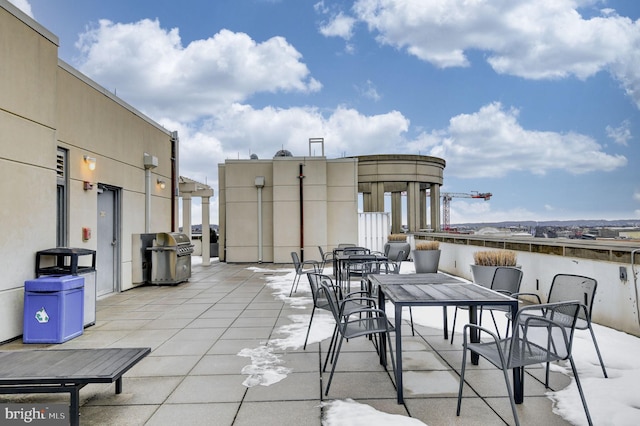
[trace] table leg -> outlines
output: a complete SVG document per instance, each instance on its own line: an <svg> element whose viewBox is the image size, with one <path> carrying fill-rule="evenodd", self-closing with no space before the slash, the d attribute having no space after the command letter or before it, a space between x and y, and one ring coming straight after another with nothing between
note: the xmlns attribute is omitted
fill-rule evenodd
<svg viewBox="0 0 640 426"><path fill-rule="evenodd" d="M381 336L380 340L379 355L380 360L380 364L385 367L387 366L386 352L387 340L387 336ZM385 308L385 300L384 293L378 288L378 306L386 315Z"/></svg>
<svg viewBox="0 0 640 426"><path fill-rule="evenodd" d="M70 391L70 426L80 426L79 413L79 387L73 387Z"/></svg>
<svg viewBox="0 0 640 426"><path fill-rule="evenodd" d="M443 306L443 316L444 340L448 340L448 322L447 307L445 306Z"/></svg>
<svg viewBox="0 0 640 426"><path fill-rule="evenodd" d="M514 402L517 404L522 404L524 399L524 368L520 367L513 369L513 386ZM518 303L516 302L511 305L512 329L512 336L515 332L515 328L516 318L518 307Z"/></svg>
<svg viewBox="0 0 640 426"><path fill-rule="evenodd" d="M477 324L477 306L469 306L469 324ZM480 336L478 330L474 328L470 328L470 338L472 343L476 343L480 342ZM471 360L473 365L478 365L479 361L479 355L472 351L471 354Z"/></svg>
<svg viewBox="0 0 640 426"><path fill-rule="evenodd" d="M524 397L524 369L521 367L513 369L513 378L514 402L517 404L522 404Z"/></svg>
<svg viewBox="0 0 640 426"><path fill-rule="evenodd" d="M395 325L396 347L395 349L396 353L396 376L397 398L397 402L402 405L403 401L403 388L402 365L402 334L401 330L402 322L402 306L398 304L395 304Z"/></svg>

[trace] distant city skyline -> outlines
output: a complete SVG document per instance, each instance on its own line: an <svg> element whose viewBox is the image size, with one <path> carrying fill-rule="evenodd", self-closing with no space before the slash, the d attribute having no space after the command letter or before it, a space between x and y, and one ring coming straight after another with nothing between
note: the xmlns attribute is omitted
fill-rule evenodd
<svg viewBox="0 0 640 426"><path fill-rule="evenodd" d="M456 199L451 201L451 223L502 221L640 218L640 66L640 2L616 0L472 2L450 0L443 9L441 1L377 0L335 1L239 0L160 2L153 0L86 2L67 0L10 0L60 38L59 57L167 128L178 131L180 139L180 174L213 186L211 222L217 223L217 164L235 158L270 158L283 147L297 156L308 155L308 138L324 137L327 157L393 153L432 155L446 160L442 192L492 192L491 201ZM201 220L199 200L193 200L192 221Z"/></svg>

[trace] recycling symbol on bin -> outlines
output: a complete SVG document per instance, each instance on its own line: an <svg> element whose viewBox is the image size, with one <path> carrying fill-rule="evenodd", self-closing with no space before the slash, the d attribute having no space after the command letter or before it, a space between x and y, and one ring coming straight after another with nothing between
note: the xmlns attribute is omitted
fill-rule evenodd
<svg viewBox="0 0 640 426"><path fill-rule="evenodd" d="M44 307L42 307L41 310L37 311L35 315L35 319L40 323L48 323L49 319L49 317Z"/></svg>

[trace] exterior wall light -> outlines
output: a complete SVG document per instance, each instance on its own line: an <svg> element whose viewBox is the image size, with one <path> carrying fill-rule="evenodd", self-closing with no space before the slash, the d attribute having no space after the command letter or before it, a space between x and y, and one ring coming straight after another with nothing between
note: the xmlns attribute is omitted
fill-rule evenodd
<svg viewBox="0 0 640 426"><path fill-rule="evenodd" d="M161 189L165 189L166 188L166 184L165 180L158 178L157 181L157 183Z"/></svg>
<svg viewBox="0 0 640 426"><path fill-rule="evenodd" d="M96 163L96 158L86 155L83 157L85 162L88 166L89 170L93 171L94 169L95 171Z"/></svg>

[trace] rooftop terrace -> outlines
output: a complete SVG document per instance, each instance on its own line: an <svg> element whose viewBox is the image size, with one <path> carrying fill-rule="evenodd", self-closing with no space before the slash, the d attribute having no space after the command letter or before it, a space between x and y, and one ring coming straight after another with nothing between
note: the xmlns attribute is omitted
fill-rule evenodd
<svg viewBox="0 0 640 426"><path fill-rule="evenodd" d="M364 338L345 343L328 398L322 394L329 373L320 372L333 324L326 314L315 318L307 351L301 349L311 309L311 298L305 281L291 299L287 297L293 273L286 265L257 265L217 263L202 267L195 257L191 280L176 286L144 286L98 300L97 324L86 329L83 335L59 345L26 345L17 340L0 346L3 351L41 348L151 347L153 352L124 376L123 394L115 395L113 385L89 385L81 391L81 425L253 425L376 424L481 425L514 424L501 372L482 361L479 366L469 366L461 417L455 416L458 381L462 354L460 333L453 345L442 339L440 308L432 312L427 308L414 309L417 335L413 338L408 324L402 331L404 344L405 404L398 405L392 375L380 366L373 346ZM640 352L640 339L602 327L595 328L610 378L603 379L588 335L576 335L575 355L594 424L634 424L640 404L636 391L638 378L636 354ZM544 367L527 369L524 403L518 409L522 425L587 424L572 380L559 365L552 370L551 391L544 389ZM0 396L0 402L48 402L68 403L67 395ZM406 262L402 272L411 272L412 265Z"/></svg>

